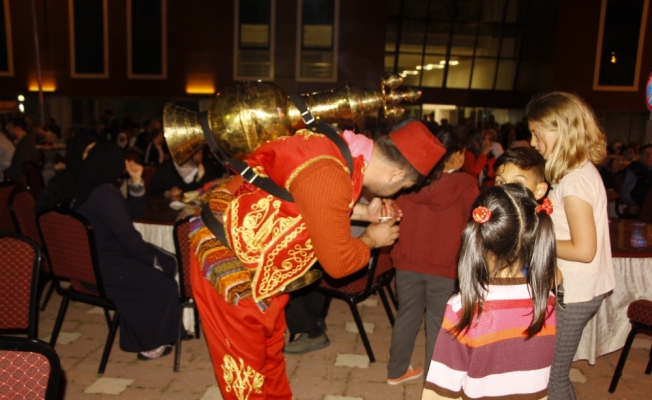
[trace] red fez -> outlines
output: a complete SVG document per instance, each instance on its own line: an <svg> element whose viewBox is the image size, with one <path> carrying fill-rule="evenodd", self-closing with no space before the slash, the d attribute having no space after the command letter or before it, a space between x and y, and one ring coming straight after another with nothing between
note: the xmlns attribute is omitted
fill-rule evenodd
<svg viewBox="0 0 652 400"><path fill-rule="evenodd" d="M440 159L444 156L446 149L428 128L422 123L418 121L412 121L389 134L389 136L401 153L418 172L423 175L428 175Z"/></svg>

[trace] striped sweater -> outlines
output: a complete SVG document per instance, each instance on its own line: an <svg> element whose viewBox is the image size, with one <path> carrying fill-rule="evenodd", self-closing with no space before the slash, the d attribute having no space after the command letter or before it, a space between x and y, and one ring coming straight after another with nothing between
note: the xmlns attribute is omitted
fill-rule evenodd
<svg viewBox="0 0 652 400"><path fill-rule="evenodd" d="M457 336L449 331L458 323L461 312L461 299L459 293L448 301L442 326L436 343L424 389L422 400L441 399L491 399L530 400L547 398L547 387L555 345L556 317L554 311L554 296L550 297L545 325L539 333L527 341L525 332L532 320L532 304L528 286L524 278L491 280L481 315L468 330Z"/></svg>

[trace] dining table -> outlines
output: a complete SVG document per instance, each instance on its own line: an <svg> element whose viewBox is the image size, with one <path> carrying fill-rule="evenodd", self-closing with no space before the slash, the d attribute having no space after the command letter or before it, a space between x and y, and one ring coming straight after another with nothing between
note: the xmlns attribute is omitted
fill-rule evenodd
<svg viewBox="0 0 652 400"><path fill-rule="evenodd" d="M594 365L597 357L619 350L623 347L631 327L627 314L627 309L630 303L639 299L652 300L652 224L647 223L632 219L619 219L615 218L610 220L609 226L612 256L616 286L605 298L596 314L592 317L584 328L574 360L588 360L589 364Z"/></svg>
<svg viewBox="0 0 652 400"><path fill-rule="evenodd" d="M171 199L161 196L153 196L147 195L147 205L144 215L140 218L133 220L134 226L141 235L145 241L153 244L170 253L176 254L173 233L175 222L188 216L196 214L198 210L196 206L189 204L178 206L179 202L173 204ZM183 322L184 326L189 333L194 333L194 314L192 309L185 308L183 312Z"/></svg>

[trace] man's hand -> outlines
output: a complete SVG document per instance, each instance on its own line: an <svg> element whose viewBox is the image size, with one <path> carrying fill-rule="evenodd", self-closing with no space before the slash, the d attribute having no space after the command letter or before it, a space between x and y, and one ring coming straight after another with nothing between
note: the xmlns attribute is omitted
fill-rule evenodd
<svg viewBox="0 0 652 400"><path fill-rule="evenodd" d="M395 224L396 219L391 219L381 223L374 223L370 224L359 238L368 245L370 249L388 246L392 245L399 238L399 226Z"/></svg>
<svg viewBox="0 0 652 400"><path fill-rule="evenodd" d="M363 204L359 203L355 205L353 214L352 214L351 219L355 220L366 221L373 223L379 222L381 217L391 217L398 221L400 220L403 214L401 210L396 205L394 200L389 199L373 198L369 204Z"/></svg>

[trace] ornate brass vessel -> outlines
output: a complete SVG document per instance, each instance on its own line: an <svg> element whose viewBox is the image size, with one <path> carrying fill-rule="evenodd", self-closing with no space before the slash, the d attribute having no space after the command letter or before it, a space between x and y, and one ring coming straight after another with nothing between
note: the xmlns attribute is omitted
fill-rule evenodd
<svg viewBox="0 0 652 400"><path fill-rule="evenodd" d="M294 131L305 126L299 111L279 87L272 83L264 82L242 82L218 92L208 112L208 124L213 136L221 150L230 157L243 159L261 144L279 137L292 135ZM400 91L396 90L403 80L400 76L393 74L381 80L381 90L377 92L349 86L345 86L326 91L299 95L313 115L328 122L342 120L352 121L362 116L382 109L387 117L400 117L404 110L395 107L403 100L413 101L421 97L421 92L410 88ZM197 113L171 104L166 104L163 119L165 137L173 158L177 164L181 164L191 157L206 141L205 134L211 134L203 131Z"/></svg>

